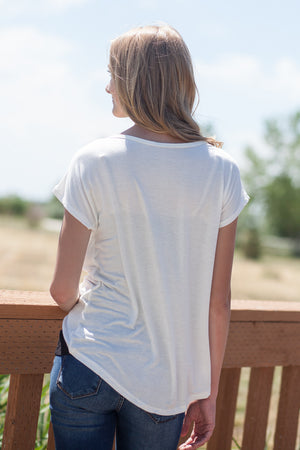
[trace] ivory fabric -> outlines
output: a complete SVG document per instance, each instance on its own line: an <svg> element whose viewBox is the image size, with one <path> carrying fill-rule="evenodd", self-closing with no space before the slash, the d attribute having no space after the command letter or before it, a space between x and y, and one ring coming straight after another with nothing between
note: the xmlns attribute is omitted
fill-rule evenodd
<svg viewBox="0 0 300 450"><path fill-rule="evenodd" d="M93 141L76 154L67 173L53 191L69 212L92 231L84 264L87 274L82 284L80 300L63 321L63 331L70 353L95 372L129 401L150 412L165 415L183 412L192 400L209 397L210 391L210 361L208 327L209 302L216 244L219 229L235 220L247 202L248 197L242 185L237 164L227 153L202 141L177 144L164 144L123 135Z"/></svg>

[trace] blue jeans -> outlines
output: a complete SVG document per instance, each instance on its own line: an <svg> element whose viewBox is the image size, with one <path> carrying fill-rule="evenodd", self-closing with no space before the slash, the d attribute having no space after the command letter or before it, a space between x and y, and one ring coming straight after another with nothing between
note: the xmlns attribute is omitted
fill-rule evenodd
<svg viewBox="0 0 300 450"><path fill-rule="evenodd" d="M56 448L58 450L111 450L115 434L117 450L176 450L178 443L184 417L184 413L168 416L163 416L147 412L136 406L124 398L96 374L71 355L55 356L51 374L50 395L51 420L53 425ZM155 389L155 381L152 386L144 387L150 389Z"/></svg>

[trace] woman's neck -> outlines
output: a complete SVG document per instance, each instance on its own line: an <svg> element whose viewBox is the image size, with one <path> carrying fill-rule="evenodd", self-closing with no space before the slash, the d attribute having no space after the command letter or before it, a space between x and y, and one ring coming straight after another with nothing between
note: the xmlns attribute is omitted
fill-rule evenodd
<svg viewBox="0 0 300 450"><path fill-rule="evenodd" d="M121 133L122 134L156 142L169 143L181 143L186 142L182 140L165 133L159 133L148 130L145 128L139 125L135 124L130 128Z"/></svg>

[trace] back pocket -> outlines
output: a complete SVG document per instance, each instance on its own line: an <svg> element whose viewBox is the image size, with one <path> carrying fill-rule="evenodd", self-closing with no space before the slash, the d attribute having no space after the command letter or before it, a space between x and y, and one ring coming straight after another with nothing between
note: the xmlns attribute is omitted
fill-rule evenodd
<svg viewBox="0 0 300 450"><path fill-rule="evenodd" d="M102 380L98 375L71 355L64 355L62 358L62 365L56 382L59 389L61 389L70 399L76 399L93 396L98 393Z"/></svg>
<svg viewBox="0 0 300 450"><path fill-rule="evenodd" d="M153 422L157 424L162 423L164 423L172 421L176 419L179 419L183 421L185 413L179 413L174 415L170 415L166 416L167 415L161 415L153 413L147 412L146 410L146 412L151 418Z"/></svg>

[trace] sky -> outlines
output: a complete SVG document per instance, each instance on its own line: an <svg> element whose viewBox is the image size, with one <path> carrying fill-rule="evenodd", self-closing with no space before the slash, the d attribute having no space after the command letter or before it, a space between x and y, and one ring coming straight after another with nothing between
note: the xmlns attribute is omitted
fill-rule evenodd
<svg viewBox="0 0 300 450"><path fill-rule="evenodd" d="M180 32L189 48L193 59L200 99L196 117L201 127L212 126L217 139L224 142L224 150L232 155L243 169L246 163L243 156L245 147L251 145L262 153L267 151L263 138L265 120L271 118L283 119L300 109L300 25L300 0L209 0L0 0L0 197L15 194L33 200L43 201L50 199L52 189L65 172L74 153L82 146L97 138L119 133L131 125L129 119L118 119L111 115L111 97L104 91L109 79L107 69L110 41L132 27L167 22Z"/></svg>

